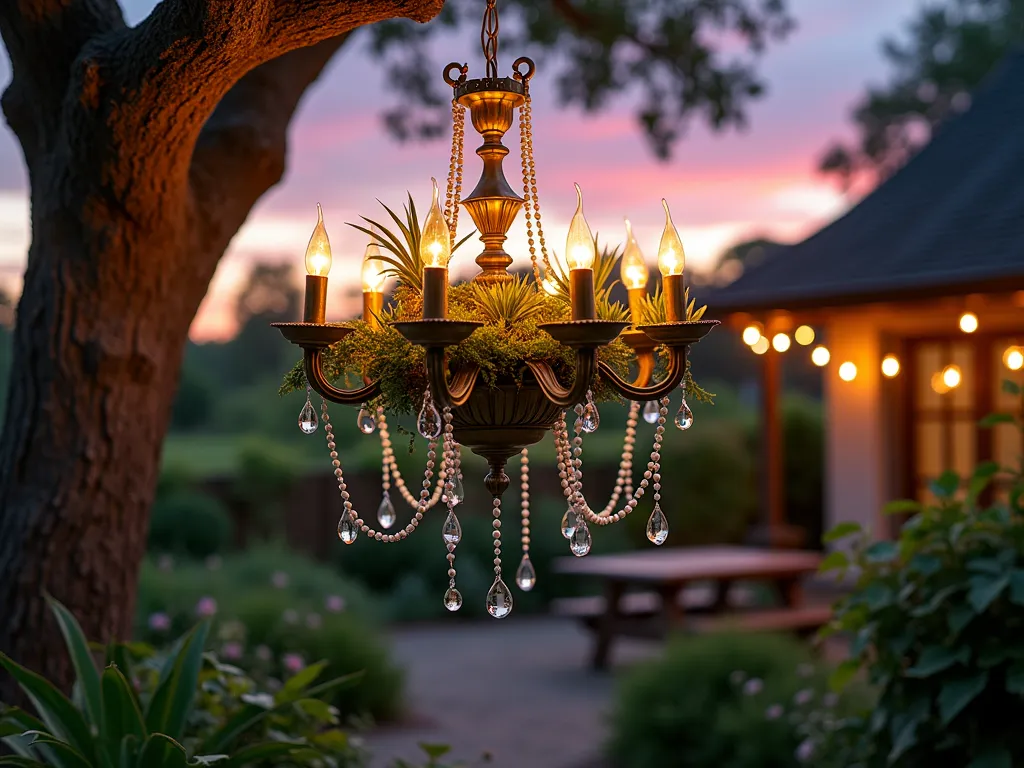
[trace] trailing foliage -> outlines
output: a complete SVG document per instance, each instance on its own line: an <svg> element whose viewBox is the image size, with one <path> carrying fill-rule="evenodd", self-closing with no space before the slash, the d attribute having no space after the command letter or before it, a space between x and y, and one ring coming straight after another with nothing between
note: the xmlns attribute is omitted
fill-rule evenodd
<svg viewBox="0 0 1024 768"><path fill-rule="evenodd" d="M1024 764L1024 647L1020 640L1024 633L1024 464L1011 468L989 462L979 465L968 479L947 471L929 486L935 502L897 501L886 506L886 514L911 515L896 541L875 541L855 523L842 523L826 539L848 541L850 550L830 553L823 568L857 576L855 591L839 603L831 630L853 636L850 658L839 668L836 685L861 672L882 690L878 706L835 733L830 751L836 766L922 768L939 765L1002 768ZM982 426L1014 424L1024 432L1020 413L990 415ZM1005 381L1004 391L1020 397L1020 386Z"/></svg>
<svg viewBox="0 0 1024 768"><path fill-rule="evenodd" d="M233 768L256 765L341 767L363 764L344 732L337 729L337 713L321 697L350 682L346 677L315 684L324 665L313 665L287 680L276 693L260 692L241 670L222 664L203 650L210 625L203 621L179 640L167 656L158 656L151 647L114 645L107 647L107 666L100 672L94 664L92 650L75 618L60 604L51 600L52 609L65 640L77 676L76 695L70 700L51 683L0 653L0 666L15 679L34 706L38 718L21 709L5 707L0 712L0 738L15 755L0 758L0 763L28 768L182 768L188 765L216 765Z"/></svg>

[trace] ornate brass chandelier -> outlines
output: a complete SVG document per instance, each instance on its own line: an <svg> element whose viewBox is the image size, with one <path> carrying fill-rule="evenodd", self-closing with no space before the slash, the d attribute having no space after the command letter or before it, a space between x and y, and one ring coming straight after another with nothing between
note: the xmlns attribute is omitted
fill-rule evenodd
<svg viewBox="0 0 1024 768"><path fill-rule="evenodd" d="M421 229L410 198L406 224L389 210L408 244L389 232L357 227L371 236L363 261L363 319L342 324L326 323L327 274L332 260L322 212L306 252L307 273L303 322L275 324L287 340L303 349L303 361L294 374L306 386L307 398L298 421L303 432L314 433L322 419L343 508L337 535L348 545L362 535L377 542L395 543L415 533L426 512L439 504L448 511L442 534L447 550L449 585L443 603L453 612L463 605L456 583L455 551L463 532L454 508L462 501L461 447L486 459L490 469L483 482L493 499L494 582L485 600L488 613L499 619L511 613L512 593L502 578L502 495L510 484L505 463L520 453L521 558L515 581L522 590L531 590L537 578L530 559L529 448L553 431L561 487L568 506L560 527L573 555L584 556L591 550L590 526L617 523L633 512L651 485L654 503L647 527L648 539L660 546L668 536L668 521L661 509L661 449L672 391L688 381L687 350L719 323L700 319L683 286L684 250L668 209L658 257L662 289L652 297L647 294L648 269L630 226L619 272L629 294L629 313L608 298L607 278L618 251L601 253L583 214L582 194L577 184L578 205L569 230L563 266L547 249L541 220L533 152L530 85L536 66L525 56L514 63L512 77L498 77L498 17L494 0L487 0L481 37L487 76L467 80L468 66L453 63L444 68L444 80L452 89L453 142L443 212L435 181L432 206ZM382 495L375 528L355 510L348 493L326 402L360 406L357 427L364 435L378 431L382 448ZM618 476L608 504L600 512L589 507L582 490L582 438L600 424L594 395L631 400ZM395 462L385 410L422 393L417 431L429 441L422 486L417 495L406 486ZM475 259L481 270L471 283L449 286L448 261L455 247L460 205L471 215L485 249ZM513 261L502 246L519 209L524 210L533 275L523 279L506 271ZM484 163L480 180L469 196L461 196L465 111L484 142L476 151ZM501 166L509 150L501 143L518 109L524 196L515 194ZM656 427L650 458L636 487L633 483L633 452L640 415ZM395 488L414 512L408 523L390 532L398 519L390 489ZM383 286L388 273L399 274L391 308L385 308ZM684 393L674 424L686 430L693 421ZM332 382L354 372L363 379L362 386L344 390ZM310 400L311 389L323 398L319 418ZM566 411L576 414L571 427Z"/></svg>

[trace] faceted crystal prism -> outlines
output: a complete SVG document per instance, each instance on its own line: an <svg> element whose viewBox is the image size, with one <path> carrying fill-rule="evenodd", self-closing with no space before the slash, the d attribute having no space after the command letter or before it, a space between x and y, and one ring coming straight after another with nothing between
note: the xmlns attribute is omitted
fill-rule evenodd
<svg viewBox="0 0 1024 768"><path fill-rule="evenodd" d="M459 610L464 602L461 593L454 587L450 587L446 592L444 596L444 604L447 610L454 612Z"/></svg>
<svg viewBox="0 0 1024 768"><path fill-rule="evenodd" d="M500 576L497 576L486 596L486 607L491 616L498 618L503 618L509 615L512 609L513 601L511 592L503 581Z"/></svg>
<svg viewBox="0 0 1024 768"><path fill-rule="evenodd" d="M675 426L681 430L687 430L692 426L694 419L691 409L683 398L680 407L674 419Z"/></svg>
<svg viewBox="0 0 1024 768"><path fill-rule="evenodd" d="M462 479L461 472L457 472L455 477L451 495L452 505L455 506L463 502L465 498L465 491Z"/></svg>
<svg viewBox="0 0 1024 768"><path fill-rule="evenodd" d="M578 524L570 539L570 549L573 554L578 557L582 557L586 555L590 552L592 544L592 538L588 526L584 520L579 520Z"/></svg>
<svg viewBox="0 0 1024 768"><path fill-rule="evenodd" d="M429 398L425 398L420 413L419 411L417 425L420 435L428 439L432 439L436 438L440 435L442 426L440 413Z"/></svg>
<svg viewBox="0 0 1024 768"><path fill-rule="evenodd" d="M305 404L301 410L298 419L298 424L302 432L306 434L312 434L318 430L318 418L315 410L308 396Z"/></svg>
<svg viewBox="0 0 1024 768"><path fill-rule="evenodd" d="M364 406L358 413L357 418L357 428L364 434L368 435L374 432L376 426L376 422L373 413Z"/></svg>
<svg viewBox="0 0 1024 768"><path fill-rule="evenodd" d="M450 511L442 530L443 539L446 544L457 544L461 541L462 533L461 524L453 511Z"/></svg>
<svg viewBox="0 0 1024 768"><path fill-rule="evenodd" d="M397 518L396 511L388 493L386 490L383 494L382 499L377 511L377 518L378 522L382 528L387 529L391 528L394 524Z"/></svg>
<svg viewBox="0 0 1024 768"><path fill-rule="evenodd" d="M524 591L530 591L536 583L536 573L533 565L528 555L524 555L518 567L516 574L516 582L519 588Z"/></svg>
<svg viewBox="0 0 1024 768"><path fill-rule="evenodd" d="M341 518L338 525L338 535L342 542L346 544L351 544L355 542L358 535L358 529L348 513L346 513Z"/></svg>
<svg viewBox="0 0 1024 768"><path fill-rule="evenodd" d="M571 539L579 524L578 516L574 509L569 508L563 516L561 523L561 532L564 538Z"/></svg>
<svg viewBox="0 0 1024 768"><path fill-rule="evenodd" d="M660 507L660 504L656 503L653 511L648 521L646 531L647 538L656 545L662 545L667 539L669 531L668 521Z"/></svg>
<svg viewBox="0 0 1024 768"><path fill-rule="evenodd" d="M656 424L660 415L658 401L648 401L643 408L642 414L645 421L650 424Z"/></svg>
<svg viewBox="0 0 1024 768"><path fill-rule="evenodd" d="M582 431L585 433L593 433L598 429L600 422L600 415L597 407L591 398L587 400L582 417Z"/></svg>

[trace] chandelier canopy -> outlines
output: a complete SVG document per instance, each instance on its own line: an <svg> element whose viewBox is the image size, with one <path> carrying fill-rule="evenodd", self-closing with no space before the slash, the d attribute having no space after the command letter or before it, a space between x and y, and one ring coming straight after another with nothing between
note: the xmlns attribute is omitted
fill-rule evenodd
<svg viewBox="0 0 1024 768"><path fill-rule="evenodd" d="M514 61L511 77L498 75L498 18L495 0L487 0L481 37L486 63L485 77L467 80L468 66L452 62L443 71L452 92L453 140L443 211L436 181L431 206L421 227L411 195L402 216L385 207L398 232L365 218L368 226L352 225L369 236L362 268L363 319L340 324L326 322L327 275L333 259L321 210L307 249L303 322L274 324L288 340L303 349L303 360L287 378L283 391L306 386L307 398L298 420L302 432L315 433L322 419L343 506L337 534L348 545L362 534L376 542L395 543L415 533L425 513L440 503L448 512L443 529L450 583L443 600L449 610L459 610L463 598L456 587L455 550L463 532L454 508L462 501L461 447L486 458L490 469L484 481L492 501L495 581L485 601L490 614L500 619L512 611L512 594L502 578L501 497L511 482L505 471L508 459L520 453L521 558L515 583L528 591L537 579L530 559L529 448L553 431L561 487L568 507L560 528L575 556L591 551L590 526L616 523L632 512L652 485L654 505L647 526L648 539L660 546L668 537L668 521L660 507L661 451L671 393L682 384L683 396L674 424L685 431L694 421L685 396L706 397L689 375L687 349L719 323L702 318L684 286L685 250L664 200L665 226L657 254L662 285L652 296L647 293L649 270L627 219L625 249L599 247L586 221L580 185L562 262L548 251L541 218L534 161L530 85L536 66L525 56ZM347 490L327 402L360 406L356 427L365 435L378 431L382 447L382 498L377 511L377 530L355 510ZM618 478L607 506L596 512L587 504L582 491L582 435L598 429L597 401L631 400ZM418 432L429 441L424 479L417 495L405 485L395 461L385 413L416 412ZM484 247L475 260L481 271L470 282L449 286L448 259L470 238L456 239L460 206L470 214ZM523 277L507 272L514 259L503 249L507 233L522 208L533 274ZM462 197L465 112L484 142L476 151L484 166L474 190ZM513 191L502 170L508 148L501 142L518 112L524 195ZM633 453L640 416L655 427L652 452L636 488L633 482ZM616 261L629 298L628 310L610 298ZM414 511L407 525L398 527L392 486ZM389 274L399 279L387 308L383 288ZM323 398L319 418L309 397L313 390ZM348 389L337 384L355 376L361 385Z"/></svg>

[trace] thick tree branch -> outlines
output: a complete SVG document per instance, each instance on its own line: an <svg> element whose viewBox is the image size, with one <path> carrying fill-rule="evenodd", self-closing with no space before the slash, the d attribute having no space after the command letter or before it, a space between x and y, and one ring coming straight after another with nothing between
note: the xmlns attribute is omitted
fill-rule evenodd
<svg viewBox="0 0 1024 768"><path fill-rule="evenodd" d="M219 253L242 224L258 198L281 179L285 169L288 127L301 98L348 36L342 35L311 46L290 52L256 68L244 77L226 94L200 133L192 158L191 175L197 230L211 252Z"/></svg>
<svg viewBox="0 0 1024 768"><path fill-rule="evenodd" d="M27 160L33 158L42 148L50 145L57 131L62 101L67 90L71 66L88 40L96 36L125 29L125 24L117 0L4 0L0 5L0 31L12 63L13 77L3 96L2 105L8 122L22 144Z"/></svg>

